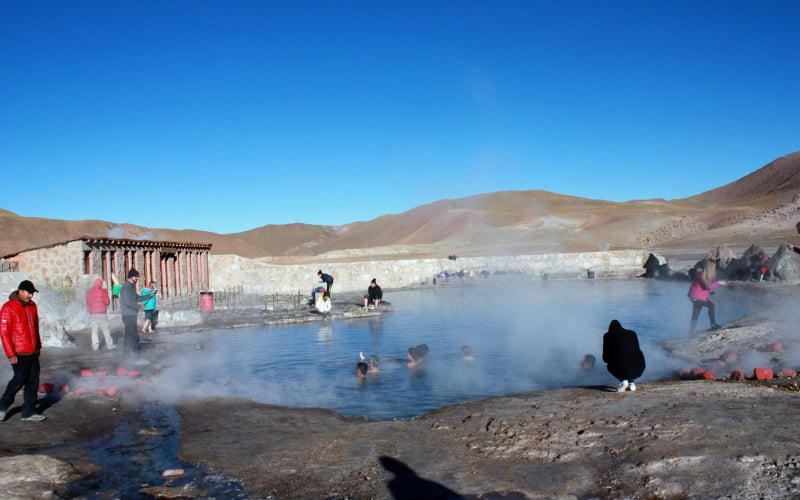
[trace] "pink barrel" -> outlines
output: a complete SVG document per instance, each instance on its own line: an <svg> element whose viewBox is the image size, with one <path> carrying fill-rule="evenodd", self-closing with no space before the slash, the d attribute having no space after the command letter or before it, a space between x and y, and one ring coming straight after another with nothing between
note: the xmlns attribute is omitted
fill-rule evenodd
<svg viewBox="0 0 800 500"><path fill-rule="evenodd" d="M214 307L214 301L213 292L209 291L204 292L200 292L200 311L212 311Z"/></svg>

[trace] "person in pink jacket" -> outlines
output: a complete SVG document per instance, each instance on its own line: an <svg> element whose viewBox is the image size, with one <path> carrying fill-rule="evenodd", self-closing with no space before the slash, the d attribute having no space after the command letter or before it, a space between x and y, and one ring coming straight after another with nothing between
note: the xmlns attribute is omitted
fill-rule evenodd
<svg viewBox="0 0 800 500"><path fill-rule="evenodd" d="M88 290L85 297L89 315L89 321L91 329L91 346L93 351L98 351L100 347L100 343L98 333L98 329L102 330L107 349L112 350L116 348L114 341L110 333L107 311L110 301L108 291L103 288L103 280L99 278L95 280L93 287Z"/></svg>
<svg viewBox="0 0 800 500"><path fill-rule="evenodd" d="M703 262L703 267L695 273L693 281L688 294L693 306L690 328L690 333L694 333L697 321L702 308L707 307L711 330L716 330L722 327L715 320L715 306L713 302L709 300L710 295L716 287L726 285L727 281L716 281L716 274L717 268L715 260L708 258Z"/></svg>

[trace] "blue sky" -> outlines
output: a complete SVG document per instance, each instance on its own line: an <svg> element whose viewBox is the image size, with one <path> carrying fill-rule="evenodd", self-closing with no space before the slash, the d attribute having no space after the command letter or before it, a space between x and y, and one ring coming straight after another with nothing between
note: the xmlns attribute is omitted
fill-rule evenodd
<svg viewBox="0 0 800 500"><path fill-rule="evenodd" d="M340 225L404 211L433 201L496 191L537 189L609 201L687 197L731 182L800 147L800 1L419 1L44 1L0 0L0 207L21 215L70 220L97 219L156 228L197 229L229 234L269 224L302 223Z"/></svg>

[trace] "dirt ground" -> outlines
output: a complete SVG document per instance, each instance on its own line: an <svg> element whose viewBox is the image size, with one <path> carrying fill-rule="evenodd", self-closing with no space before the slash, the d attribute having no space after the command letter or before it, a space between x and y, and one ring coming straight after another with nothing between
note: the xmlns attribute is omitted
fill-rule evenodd
<svg viewBox="0 0 800 500"><path fill-rule="evenodd" d="M380 421L342 417L328 410L282 408L235 399L177 402L182 417L180 459L241 480L248 498L401 498L797 498L800 494L800 440L795 419L800 409L797 377L766 381L670 380L640 384L637 392L618 393L610 386L577 387L536 392L451 406L408 420ZM117 421L140 405L139 393L122 390L110 396L77 395L74 391L43 397L39 407L49 419L41 423L20 422L13 410L0 426L0 458L45 454L71 464L70 480L92 473L96 467L73 445L107 433ZM779 319L764 311L770 322L746 320L671 347L674 355L700 365L715 360L721 375L726 368L717 359L728 351L771 342L791 331L797 334L795 319ZM42 357L43 371L51 373L78 372L86 365L111 371L118 367L118 353L94 353L80 345L78 349L47 350ZM149 354L152 363L137 367L143 380L169 362L171 351L182 347L161 341ZM770 293L797 298L797 287L774 287Z"/></svg>

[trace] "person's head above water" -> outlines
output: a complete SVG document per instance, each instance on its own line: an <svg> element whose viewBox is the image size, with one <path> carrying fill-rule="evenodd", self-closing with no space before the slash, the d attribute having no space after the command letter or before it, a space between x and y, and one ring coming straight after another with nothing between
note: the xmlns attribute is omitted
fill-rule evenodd
<svg viewBox="0 0 800 500"><path fill-rule="evenodd" d="M409 349L412 353L415 359L421 359L426 357L429 351L429 348L427 344L423 343Z"/></svg>
<svg viewBox="0 0 800 500"><path fill-rule="evenodd" d="M594 368L595 367L596 359L594 355L590 354L586 354L583 359L581 363L581 368L585 370L590 370Z"/></svg>
<svg viewBox="0 0 800 500"><path fill-rule="evenodd" d="M370 369L379 367L380 360L378 356L374 355L371 355L369 359L368 366L369 364Z"/></svg>
<svg viewBox="0 0 800 500"><path fill-rule="evenodd" d="M424 343L418 345L414 347L410 347L407 351L407 357L409 360L409 366L414 366L418 364L424 360L427 355L429 351L428 345Z"/></svg>
<svg viewBox="0 0 800 500"><path fill-rule="evenodd" d="M369 366L365 363L360 361L357 365L355 372L357 377L360 378L364 378L369 370Z"/></svg>

